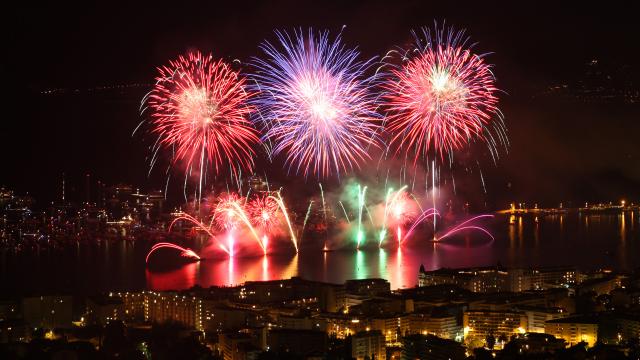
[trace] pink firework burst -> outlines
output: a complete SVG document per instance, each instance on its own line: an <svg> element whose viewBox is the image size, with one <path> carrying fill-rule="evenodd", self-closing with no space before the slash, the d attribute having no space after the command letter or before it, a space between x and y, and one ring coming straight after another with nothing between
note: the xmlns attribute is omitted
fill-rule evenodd
<svg viewBox="0 0 640 360"><path fill-rule="evenodd" d="M210 167L216 175L229 168L233 174L242 169L249 170L253 168L254 151L251 147L259 141L257 134L251 123L247 118L252 109L246 104L251 94L245 90L245 79L222 60L214 60L211 55L205 56L198 52L193 52L185 56L179 56L177 60L170 61L168 66L159 67L155 88L142 100L151 110L151 132L159 136L153 148L154 155L150 165L155 163L158 151L163 148L173 150L173 162L182 162L186 169L185 177L192 173L199 174L200 190L207 171Z"/></svg>
<svg viewBox="0 0 640 360"><path fill-rule="evenodd" d="M388 124L387 128L392 135L391 144L396 146L396 152L411 150L415 164L420 156L427 157L430 150L441 157L463 147L473 141L478 140L486 142L492 150L496 145L492 132L497 132L502 141L506 141L501 115L497 107L498 101L494 75L482 55L475 55L467 45L467 39L462 31L440 29L436 28L434 34L427 28L423 28L421 35L414 33L415 41L415 48L404 52L402 65L393 67L384 86L385 91L384 100L388 115Z"/></svg>
<svg viewBox="0 0 640 360"><path fill-rule="evenodd" d="M406 191L401 189L395 194L393 196L389 204L389 209L388 209L391 221L391 223L397 226L401 226L411 221L411 220L415 215L415 202L412 200L410 198Z"/></svg>
<svg viewBox="0 0 640 360"><path fill-rule="evenodd" d="M242 204L244 199L235 193L229 193L220 196L216 206L214 216L215 222L220 229L227 230L231 230L236 228L238 224L242 221L241 216L242 216L241 212L243 211Z"/></svg>

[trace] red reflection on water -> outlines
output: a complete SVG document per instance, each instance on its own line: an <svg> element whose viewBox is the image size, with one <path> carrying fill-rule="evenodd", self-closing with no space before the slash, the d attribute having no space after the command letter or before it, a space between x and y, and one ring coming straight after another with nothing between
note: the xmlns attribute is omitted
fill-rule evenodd
<svg viewBox="0 0 640 360"><path fill-rule="evenodd" d="M193 287L197 282L197 275L199 268L199 263L190 263L183 266L178 269L166 272L153 272L148 269L146 271L146 281L148 289L160 291L175 290L179 290Z"/></svg>
<svg viewBox="0 0 640 360"><path fill-rule="evenodd" d="M197 285L204 287L217 286L232 286L251 281L265 281L279 279L286 279L296 276L306 279L334 283L342 283L346 280L378 277L389 280L393 289L417 286L418 272L421 264L428 270L433 270L443 266L454 267L482 266L495 264L497 260L492 254L492 242L472 246L466 238L445 242L424 242L421 247L416 245L399 248L351 251L315 252L305 252L294 255L270 255L251 257L239 257L220 259L206 259L196 264L189 264L170 272L156 273L147 271L147 283L149 288L158 290L167 289L185 289Z"/></svg>
<svg viewBox="0 0 640 360"><path fill-rule="evenodd" d="M417 270L421 264L417 264L418 260L414 257L408 256L411 252L399 247L395 250L389 250L388 253L384 250L380 250L379 262L378 267L386 271L380 271L378 276L386 279L390 282L392 289L401 288L410 288L417 285Z"/></svg>
<svg viewBox="0 0 640 360"><path fill-rule="evenodd" d="M160 272L146 271L147 287L154 290L173 290L186 289L198 285L203 287L218 286L231 286L240 284L248 281L284 279L298 276L299 271L298 264L298 255L293 256L275 257L265 256L257 258L236 258L213 260L204 260L198 263L189 264L168 272Z"/></svg>

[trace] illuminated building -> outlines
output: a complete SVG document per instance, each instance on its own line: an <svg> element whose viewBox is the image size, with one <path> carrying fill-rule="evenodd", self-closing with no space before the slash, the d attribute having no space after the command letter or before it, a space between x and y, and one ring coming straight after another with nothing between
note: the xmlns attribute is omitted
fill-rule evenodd
<svg viewBox="0 0 640 360"><path fill-rule="evenodd" d="M432 271L426 271L422 265L419 272L419 286L429 286L449 284L463 288L473 292L486 293L490 292L509 291L519 292L531 290L543 290L560 287L571 287L577 285L580 281L580 274L574 267L555 267L536 269L503 269L499 267L456 269L440 269Z"/></svg>
<svg viewBox="0 0 640 360"><path fill-rule="evenodd" d="M640 288L634 286L633 288L625 287L617 288L610 292L611 297L611 304L616 308L632 307L640 305Z"/></svg>
<svg viewBox="0 0 640 360"><path fill-rule="evenodd" d="M390 284L388 280L377 278L370 279L347 280L345 283L345 289L348 294L362 295L369 296L373 296L390 292Z"/></svg>
<svg viewBox="0 0 640 360"><path fill-rule="evenodd" d="M198 298L188 295L182 295L177 293L169 292L157 293L159 292L145 292L145 298L144 302L145 310L145 321L160 323L171 321L177 322L191 328L202 331L204 329L202 318L202 301Z"/></svg>
<svg viewBox="0 0 640 360"><path fill-rule="evenodd" d="M545 325L547 321L563 318L569 316L568 312L560 308L531 307L529 306L521 306L517 309L524 312L527 319L527 332L534 333L545 333Z"/></svg>
<svg viewBox="0 0 640 360"><path fill-rule="evenodd" d="M336 311L337 299L339 286L332 284L306 280L296 277L289 279L268 281L247 281L240 289L240 300L247 303L256 304L270 304L288 302L293 305L318 307L324 311Z"/></svg>
<svg viewBox="0 0 640 360"><path fill-rule="evenodd" d="M570 287L576 285L578 281L579 272L573 267L549 267L551 268L533 269L527 274L531 279L531 290L543 290L556 287Z"/></svg>
<svg viewBox="0 0 640 360"><path fill-rule="evenodd" d="M136 208L141 220L150 221L159 218L163 212L165 199L164 193L159 190L153 191L147 194L141 194L137 188L136 192L130 195L132 199L132 205Z"/></svg>
<svg viewBox="0 0 640 360"><path fill-rule="evenodd" d="M445 268L429 272L425 271L423 266L420 267L418 286L453 285L470 291L483 293L504 291L508 289L508 273L502 269L493 267L485 268L457 269L447 269Z"/></svg>
<svg viewBox="0 0 640 360"><path fill-rule="evenodd" d="M84 316L87 322L93 322L104 325L105 324L112 320L124 320L124 305L121 297L112 295L110 296L92 296L87 299L87 304L86 311Z"/></svg>
<svg viewBox="0 0 640 360"><path fill-rule="evenodd" d="M460 288L454 285L436 285L438 286L420 287L399 290L403 297L412 300L414 309L417 311L424 308L453 305L457 306L467 304L473 295L474 294L465 289Z"/></svg>
<svg viewBox="0 0 640 360"><path fill-rule="evenodd" d="M546 300L543 292L525 293L516 293L502 292L483 295L484 296L469 299L469 310L500 311L509 311L515 308L523 306L527 306L542 307L546 306Z"/></svg>
<svg viewBox="0 0 640 360"><path fill-rule="evenodd" d="M598 338L598 334L599 322L597 318L586 316L577 316L575 317L570 317L548 321L545 326L545 333L553 335L566 341L570 346L582 342L586 342L590 347L594 345Z"/></svg>
<svg viewBox="0 0 640 360"><path fill-rule="evenodd" d="M434 309L426 309L410 314L410 329L411 333L416 333L425 335L430 334L435 335L441 338L462 341L463 335L463 328L462 324L459 324L456 316L442 311L438 311Z"/></svg>
<svg viewBox="0 0 640 360"><path fill-rule="evenodd" d="M386 360L386 345L385 336L380 331L374 330L369 331L361 331L352 336L351 344L352 352L352 358L359 360L369 359Z"/></svg>
<svg viewBox="0 0 640 360"><path fill-rule="evenodd" d="M562 339L558 339L553 335L541 333L527 333L519 335L508 344L511 348L521 354L554 353L565 348L567 343Z"/></svg>
<svg viewBox="0 0 640 360"><path fill-rule="evenodd" d="M339 339L343 339L347 337L356 333L361 330L364 330L363 325L365 324L361 324L359 319L340 314L322 314L321 317L323 319L327 322L327 332L330 336L334 336Z"/></svg>
<svg viewBox="0 0 640 360"><path fill-rule="evenodd" d="M379 330L384 335L388 345L398 344L401 340L403 336L410 333L410 318L408 314L399 314L397 315L388 315L368 317L366 318L367 325L370 330Z"/></svg>
<svg viewBox="0 0 640 360"><path fill-rule="evenodd" d="M366 329L366 324L357 317L353 317L347 314L333 313L323 313L318 317L326 322L326 331L328 335L339 339L343 339L358 332Z"/></svg>
<svg viewBox="0 0 640 360"><path fill-rule="evenodd" d="M248 325L251 315L249 310L240 308L232 307L216 301L206 300L202 300L203 310L203 327L208 332L215 331L215 332L232 329L238 329L246 327Z"/></svg>
<svg viewBox="0 0 640 360"><path fill-rule="evenodd" d="M105 205L109 213L111 219L119 219L131 214L130 213L131 205L131 195L133 192L131 185L120 184L106 189L105 196Z"/></svg>
<svg viewBox="0 0 640 360"><path fill-rule="evenodd" d="M526 316L523 312L515 311L502 311L480 310L469 310L464 312L463 319L463 323L466 343L477 341L484 343L487 337L491 335L498 339L502 338L508 340L512 335L526 332L527 324L527 320Z"/></svg>
<svg viewBox="0 0 640 360"><path fill-rule="evenodd" d="M93 296L87 298L86 307L84 317L86 322L95 322L99 324L105 324L111 320L121 320L129 323L136 322L141 322L145 320L145 291L139 292L110 293L105 295Z"/></svg>
<svg viewBox="0 0 640 360"><path fill-rule="evenodd" d="M351 294L344 293L337 299L339 307L347 311L351 308L355 306L361 305L364 301L368 299L368 297L363 295Z"/></svg>
<svg viewBox="0 0 640 360"><path fill-rule="evenodd" d="M618 342L623 341L632 341L640 342L640 315L634 314L619 314L614 316L612 321L614 326L618 331L617 338Z"/></svg>
<svg viewBox="0 0 640 360"><path fill-rule="evenodd" d="M246 343L242 342L237 345L234 355L233 360L257 360L260 358L260 354L264 351L260 348L251 343Z"/></svg>
<svg viewBox="0 0 640 360"><path fill-rule="evenodd" d="M144 292L125 292L123 293L118 293L123 302L124 308L124 317L125 321L142 321L146 318L144 317L145 311Z"/></svg>
<svg viewBox="0 0 640 360"><path fill-rule="evenodd" d="M533 270L527 269L508 269L509 287L509 291L520 292L530 290L534 288L533 282L534 281L532 276Z"/></svg>
<svg viewBox="0 0 640 360"><path fill-rule="evenodd" d="M608 294L612 292L615 289L621 286L621 281L620 277L611 275L600 278L595 278L586 280L580 284L577 288L576 293L579 295L588 293L593 292L597 295Z"/></svg>
<svg viewBox="0 0 640 360"><path fill-rule="evenodd" d="M249 334L233 332L235 333L220 333L218 336L218 345L224 360L244 360L256 357L248 356L252 353L261 352L261 349L254 345L252 337Z"/></svg>
<svg viewBox="0 0 640 360"><path fill-rule="evenodd" d="M120 184L112 187L105 190L105 198L104 203L111 219L121 219L130 217L147 222L158 219L164 210L165 197L162 191L153 191L147 194L141 193L139 189L133 189L132 185Z"/></svg>

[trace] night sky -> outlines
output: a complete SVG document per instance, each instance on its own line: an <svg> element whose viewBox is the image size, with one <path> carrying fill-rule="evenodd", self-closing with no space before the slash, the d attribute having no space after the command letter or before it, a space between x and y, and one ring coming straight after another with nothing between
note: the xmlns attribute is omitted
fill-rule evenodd
<svg viewBox="0 0 640 360"><path fill-rule="evenodd" d="M434 19L467 30L479 53L491 53L486 59L494 64L501 105L512 146L496 165L484 165L489 198L498 205L512 199L554 205L559 201L640 200L640 31L635 10L626 8L626 2L562 7L532 1L528 7L521 4L506 7L489 2L453 3L449 6L430 1L353 1L312 6L304 1L261 3L234 1L222 6L183 6L179 1L171 6L113 6L74 8L26 8L7 11L2 25L4 54L0 67L4 88L0 149L2 160L0 184L35 196L38 201L49 201L58 196L62 171L80 194L86 172L108 183L128 182L146 189L162 188L163 170L155 171L147 178L149 140L140 134L130 135L141 119L138 109L142 96L150 89L156 67L194 48L229 60L238 59L244 62L259 54L257 47L265 38L274 40L273 30L312 27L338 33L344 24L343 39L347 45L358 46L364 57L379 56L411 39L410 30L424 25L433 26ZM565 85L562 91L549 92L549 87ZM261 162L257 167L261 171L268 166Z"/></svg>

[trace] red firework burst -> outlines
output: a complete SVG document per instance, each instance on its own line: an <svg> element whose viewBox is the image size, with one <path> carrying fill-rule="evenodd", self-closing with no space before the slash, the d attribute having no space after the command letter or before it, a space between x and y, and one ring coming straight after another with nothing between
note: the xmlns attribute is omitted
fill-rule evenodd
<svg viewBox="0 0 640 360"><path fill-rule="evenodd" d="M467 46L463 33L436 29L434 38L428 29L423 29L424 39L416 35L416 48L405 52L403 65L392 69L390 78L384 85L386 92L384 98L386 107L389 112L388 129L392 134L391 144L396 144L398 153L401 149L413 149L415 154L414 164L420 156L428 156L430 148L442 158L445 153L450 155L453 151L462 147L475 139L485 140L487 126L494 118L498 118L498 128L502 128L501 120L497 105L495 81L490 65L485 62L482 56L474 55Z"/></svg>
<svg viewBox="0 0 640 360"><path fill-rule="evenodd" d="M152 132L159 137L154 148L154 162L156 152L161 148L171 148L174 152L173 160L183 162L186 166L187 174L193 171L199 173L201 184L208 167L212 166L216 175L226 168L230 168L233 174L240 169L252 170L254 153L252 146L259 141L256 132L247 117L251 110L247 104L250 94L245 89L245 80L227 64L221 60L214 61L211 55L204 56L198 51L169 62L168 66L158 68L159 74L156 78L156 85L145 100L152 113Z"/></svg>
<svg viewBox="0 0 640 360"><path fill-rule="evenodd" d="M258 226L265 231L269 232L271 228L279 224L279 220L277 214L279 208L277 202L272 198L266 195L262 195L254 198L247 206L248 213L254 226Z"/></svg>

